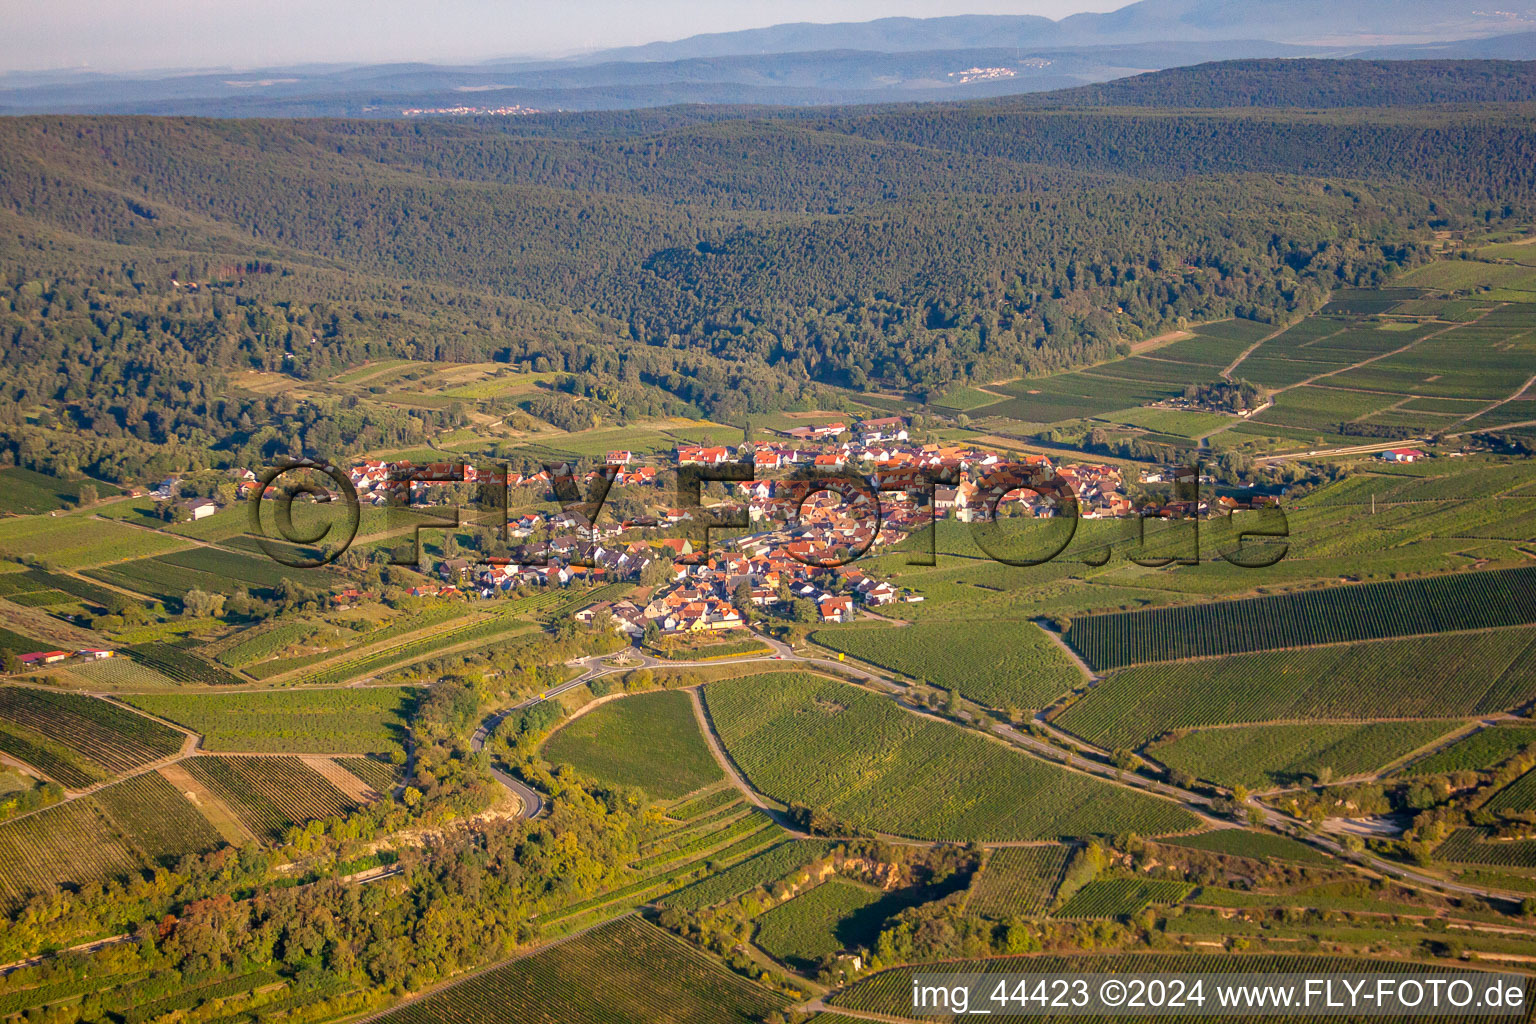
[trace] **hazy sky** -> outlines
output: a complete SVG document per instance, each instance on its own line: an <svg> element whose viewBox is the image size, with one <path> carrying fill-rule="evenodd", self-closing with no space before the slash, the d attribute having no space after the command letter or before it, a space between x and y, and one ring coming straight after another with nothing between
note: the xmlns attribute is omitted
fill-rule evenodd
<svg viewBox="0 0 1536 1024"><path fill-rule="evenodd" d="M1058 18L1081 11L1107 11L1126 5L1130 0L743 0L549 0L545 2L496 2L492 0L55 0L0 0L0 72L90 68L104 71L151 69L265 66L296 63L407 60L464 61L506 56L564 53L797 21L860 21L889 16L924 17L966 13L1035 14Z"/></svg>

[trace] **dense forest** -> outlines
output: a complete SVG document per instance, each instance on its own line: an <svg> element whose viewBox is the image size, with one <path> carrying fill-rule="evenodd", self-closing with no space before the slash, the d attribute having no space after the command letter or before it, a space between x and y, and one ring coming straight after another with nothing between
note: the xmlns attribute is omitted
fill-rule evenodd
<svg viewBox="0 0 1536 1024"><path fill-rule="evenodd" d="M423 433L459 425L462 409L397 410L229 392L226 374L248 368L319 380L368 359L500 360L528 370L571 373L566 391L597 394L623 417L702 414L729 421L807 401L829 386L927 393L954 383L1050 372L1111 356L1119 345L1201 319L1236 316L1281 323L1319 306L1335 287L1373 285L1428 257L1433 232L1528 216L1536 185L1530 109L1497 105L1461 110L1296 112L1044 111L1016 101L708 119L688 112L550 117L520 123L289 121L34 117L0 123L0 428L22 461L60 457L33 428L72 427L69 461L121 480L174 450L252 459L285 451L349 451L415 443ZM1493 82L1524 82L1525 66L1490 64L1479 73ZM1300 90L1318 74L1308 63L1286 62Z"/></svg>

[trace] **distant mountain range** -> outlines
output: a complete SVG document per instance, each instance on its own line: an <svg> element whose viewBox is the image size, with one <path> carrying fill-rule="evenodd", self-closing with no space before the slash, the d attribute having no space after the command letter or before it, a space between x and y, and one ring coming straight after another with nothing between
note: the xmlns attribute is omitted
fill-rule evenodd
<svg viewBox="0 0 1536 1024"><path fill-rule="evenodd" d="M415 64L299 66L258 70L109 75L62 72L0 75L0 113L116 113L250 117L316 116L385 117L632 109L683 104L799 106L968 99L1055 91L1207 62L1263 58L1474 59L1536 59L1536 0L1518 0L1515 11L1479 12L1439 0L1143 0L1115 12L1077 15L1059 21L1029 16L960 16L926 19L894 18L847 24L790 24L605 51L565 60L492 62L458 66Z"/></svg>

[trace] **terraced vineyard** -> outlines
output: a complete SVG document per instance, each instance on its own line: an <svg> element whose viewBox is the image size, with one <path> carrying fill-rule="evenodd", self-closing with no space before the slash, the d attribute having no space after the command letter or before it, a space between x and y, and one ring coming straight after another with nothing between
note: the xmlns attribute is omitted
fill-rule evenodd
<svg viewBox="0 0 1536 1024"><path fill-rule="evenodd" d="M972 913L998 918L1039 915L1044 912L1064 873L1071 848L1063 845L1039 847L1006 847L993 850L972 885L966 908Z"/></svg>
<svg viewBox="0 0 1536 1024"><path fill-rule="evenodd" d="M218 847L223 841L219 833L178 790L160 775L151 771L97 791L91 797L128 840L149 862L173 867L183 855L204 852Z"/></svg>
<svg viewBox="0 0 1536 1024"><path fill-rule="evenodd" d="M822 957L840 950L868 944L881 920L869 920L868 910L881 902L884 893L876 889L853 883L835 876L763 914L758 920L755 943L775 958L801 971L814 970L816 962Z"/></svg>
<svg viewBox="0 0 1536 1024"><path fill-rule="evenodd" d="M105 776L126 772L181 750L183 735L161 724L103 700L64 692L8 686L0 688L0 734L6 723L13 723L58 745ZM76 766L66 767L67 762L55 757L49 758L51 766L70 777L56 780L67 786L85 785L96 780ZM14 740L8 741L0 735L0 747L24 758Z"/></svg>
<svg viewBox="0 0 1536 1024"><path fill-rule="evenodd" d="M1536 623L1536 568L1518 568L1327 588L1267 597L1205 603L1084 617L1074 621L1068 639L1096 670L1103 671L1138 663L1224 655L1272 649Z"/></svg>
<svg viewBox="0 0 1536 1024"><path fill-rule="evenodd" d="M863 827L906 836L955 841L1024 840L1134 831L1146 835L1193 829L1197 820L1178 806L1035 759L955 727L905 712L891 700L843 683L803 673L777 673L712 682L703 690L710 714L730 756L759 790L783 801L819 807Z"/></svg>
<svg viewBox="0 0 1536 1024"><path fill-rule="evenodd" d="M1150 906L1175 904L1187 897L1196 888L1192 884L1176 881L1131 878L1098 879L1088 883L1054 912L1052 916L1065 919L1111 918L1131 916Z"/></svg>
<svg viewBox="0 0 1536 1024"><path fill-rule="evenodd" d="M544 745L544 756L553 762L568 764L606 784L643 787L654 799L674 799L724 779L724 775L700 733L689 694L675 690L630 695L587 712L554 733Z"/></svg>
<svg viewBox="0 0 1536 1024"><path fill-rule="evenodd" d="M53 892L59 883L88 884L124 876L142 869L143 863L113 826L90 800L71 800L0 825L0 897L13 906L31 894Z"/></svg>
<svg viewBox="0 0 1536 1024"><path fill-rule="evenodd" d="M788 1000L750 983L661 930L632 917L616 921L531 956L484 973L384 1015L385 1024L457 1024L468 1019L489 1024L634 1024L709 1020L714 1024L755 1024L787 1005Z"/></svg>
<svg viewBox="0 0 1536 1024"><path fill-rule="evenodd" d="M1029 621L991 621L928 623L893 628L860 627L817 630L811 637L818 644L913 678L954 690L983 705L999 708L1039 708L1082 682L1082 676L1070 659L1044 631Z"/></svg>
<svg viewBox="0 0 1536 1024"><path fill-rule="evenodd" d="M189 758L181 763L191 775L222 799L245 826L257 835L272 841L280 840L288 828L316 818L325 818L345 812L356 805L320 774L293 757L269 757L206 756Z"/></svg>
<svg viewBox="0 0 1536 1024"><path fill-rule="evenodd" d="M1421 718L1468 717L1513 707L1536 697L1536 659L1531 650L1536 630L1514 629L1239 655L1184 663L1142 665L1113 673L1056 719L1058 725L1104 747L1136 747L1170 730L1212 725L1316 719Z"/></svg>
<svg viewBox="0 0 1536 1024"><path fill-rule="evenodd" d="M215 752L304 753L386 753L403 750L402 741L418 691L404 686L270 692L135 695L125 698L131 704L203 735L203 748Z"/></svg>

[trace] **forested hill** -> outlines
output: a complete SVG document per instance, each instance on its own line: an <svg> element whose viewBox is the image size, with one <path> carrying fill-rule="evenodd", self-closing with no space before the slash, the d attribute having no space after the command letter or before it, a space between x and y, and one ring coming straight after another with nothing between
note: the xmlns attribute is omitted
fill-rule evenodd
<svg viewBox="0 0 1536 1024"><path fill-rule="evenodd" d="M1411 106L1436 104L1536 102L1536 62L1489 60L1350 60L1295 58L1223 61L1162 70L1108 82L1028 96L1024 102L1031 106L1056 107L1133 106L1203 108L1263 107L1329 108Z"/></svg>
<svg viewBox="0 0 1536 1024"><path fill-rule="evenodd" d="M1527 110L1252 112L1043 111L991 103L699 122L629 134L580 115L531 123L544 137L521 137L522 123L50 118L0 119L0 433L28 430L27 409L61 403L82 437L120 436L127 443L336 451L410 434L406 416L365 409L337 410L228 391L222 375L247 367L320 380L359 360L395 354L444 360L499 359L571 375L562 385L606 416L706 413L724 421L815 399L818 387L887 388L915 392L1062 368L1112 356L1118 346L1195 320L1242 316L1272 323L1317 307L1334 288L1377 284L1431 252L1434 231L1527 217L1536 201L1536 136Z"/></svg>

